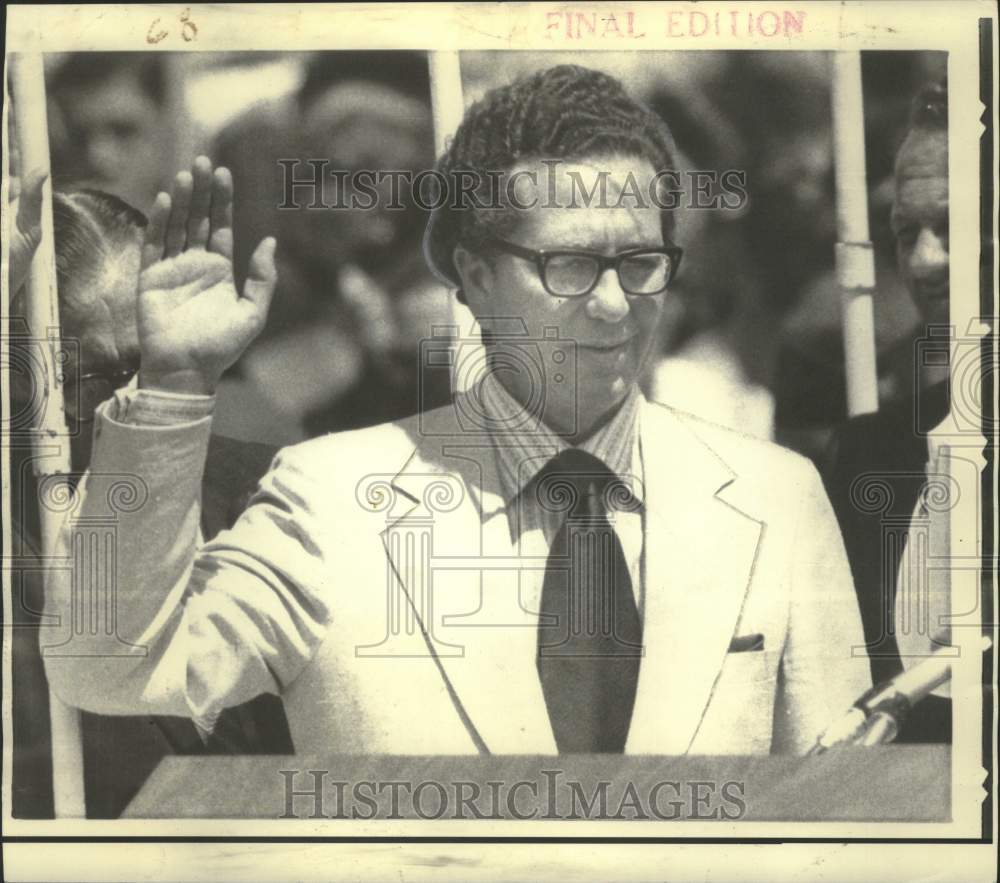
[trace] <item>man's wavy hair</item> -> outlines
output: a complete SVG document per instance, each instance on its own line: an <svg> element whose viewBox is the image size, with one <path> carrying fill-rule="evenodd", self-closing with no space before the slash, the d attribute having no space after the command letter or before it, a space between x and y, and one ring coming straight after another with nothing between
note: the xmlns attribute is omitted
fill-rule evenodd
<svg viewBox="0 0 1000 883"><path fill-rule="evenodd" d="M448 149L438 161L437 169L450 184L462 172L473 173L482 184L475 192L481 204L494 204L488 172L503 173L519 162L547 160L575 161L613 153L647 160L656 171L673 168L675 153L673 140L663 120L643 104L633 99L618 80L601 72L574 65L561 65L522 78L489 92L466 113ZM488 237L507 233L517 223L513 211L453 206L454 199L432 213L425 236L425 255L434 273L455 287L460 283L452 258L457 243L483 248ZM671 211L661 212L665 239L673 231L674 221Z"/></svg>

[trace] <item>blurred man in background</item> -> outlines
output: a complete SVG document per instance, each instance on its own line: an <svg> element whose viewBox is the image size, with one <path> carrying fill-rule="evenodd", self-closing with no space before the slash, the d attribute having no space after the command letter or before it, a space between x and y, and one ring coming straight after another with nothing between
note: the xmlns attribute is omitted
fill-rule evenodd
<svg viewBox="0 0 1000 883"><path fill-rule="evenodd" d="M738 64L749 69L739 78L744 104L736 116L754 154L749 171L751 209L747 217L752 250L764 273L767 298L772 306L773 334L762 338L772 360L772 386L776 403L776 439L822 464L835 427L847 414L846 381L839 291L834 268L835 215L834 156L831 125L829 68L826 59L815 53L792 53L777 60L774 53L740 53ZM864 140L878 297L874 305L879 395L881 403L900 401L912 393L912 342L923 334L919 315L897 269L894 238L887 222L894 191L893 170L895 155L909 125L910 97L946 63L944 53L862 53L865 121ZM768 94L767 103L745 97Z"/></svg>
<svg viewBox="0 0 1000 883"><path fill-rule="evenodd" d="M167 133L173 132L168 97L168 79L164 54L125 52L88 52L72 54L56 66L48 80L53 181L59 189L93 188L108 192L137 207L150 204L170 172L172 141Z"/></svg>
<svg viewBox="0 0 1000 883"><path fill-rule="evenodd" d="M947 629L941 629L940 618L950 612L947 580L918 559L919 532L930 531L929 546L932 552L945 526L935 518L925 499L929 481L946 473L938 458L941 435L948 433L948 336L933 337L932 327L946 325L949 317L949 236L947 90L943 83L926 86L915 102L910 127L895 162L895 195L891 215L899 272L922 318L924 346L912 354L932 355L914 362L916 389L914 395L874 413L855 418L842 427L834 438L832 464L826 484L840 522L857 589L874 681L885 681L949 642ZM946 684L917 707L897 742L949 742L951 734L951 706ZM858 487L869 475L892 489L888 511L861 507ZM901 543L889 544L886 523L899 520L909 525ZM926 631L915 614L918 607L929 611Z"/></svg>
<svg viewBox="0 0 1000 883"><path fill-rule="evenodd" d="M85 189L71 194L53 194L54 237L61 332L68 358L63 364L65 411L74 473L82 473L90 462L94 410L137 372L139 351L136 321L136 291L145 216L115 196ZM42 606L38 489L32 470L33 451L27 433L11 445L14 530L12 575L15 583L13 648L14 714L13 814L19 817L51 817L51 755L47 692L38 640ZM82 721L88 817L116 817L166 753L290 752L291 744L279 699L262 696L251 705L226 714L208 742L203 742L190 722L180 718L106 717L84 713ZM203 483L202 532L208 538L234 523L272 459L273 448L213 436ZM28 176L18 218L26 243L12 254L12 291L22 281L38 239L38 176ZM15 431L28 411L35 392L25 359L12 359ZM23 322L12 326L11 345L31 346ZM14 313L24 310L22 301L14 300Z"/></svg>

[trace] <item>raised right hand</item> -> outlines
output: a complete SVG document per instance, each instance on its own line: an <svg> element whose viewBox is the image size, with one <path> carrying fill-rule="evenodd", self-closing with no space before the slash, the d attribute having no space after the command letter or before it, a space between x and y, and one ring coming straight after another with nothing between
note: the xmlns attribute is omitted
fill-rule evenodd
<svg viewBox="0 0 1000 883"><path fill-rule="evenodd" d="M236 289L232 268L232 218L233 186L230 171L221 167L214 170L208 157L197 157L191 170L177 173L171 194L161 193L156 198L145 233L139 282L138 331L140 350L139 387L183 393L213 394L224 371L233 364L263 327L276 282L274 238L264 238L253 253L242 295Z"/></svg>

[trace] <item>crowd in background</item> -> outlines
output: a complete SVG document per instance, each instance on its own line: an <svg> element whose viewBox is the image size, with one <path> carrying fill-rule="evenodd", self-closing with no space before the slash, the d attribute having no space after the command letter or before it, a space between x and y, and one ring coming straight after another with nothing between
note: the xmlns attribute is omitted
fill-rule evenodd
<svg viewBox="0 0 1000 883"><path fill-rule="evenodd" d="M233 171L236 190L236 273L244 272L250 249L264 234L278 237L279 286L266 330L226 378L218 399L217 431L239 438L282 445L328 431L373 424L443 402L448 384L420 367L420 341L461 316L424 265L420 248L425 216L421 209L353 211L281 209L284 171L278 159L300 159L295 175L308 178L307 159L327 159L331 169L429 169L434 163L429 74L423 52L353 52L212 54L196 58L135 54L52 57L48 61L54 186L58 189L97 188L144 210L171 175L199 149ZM681 212L678 237L686 255L663 329L661 357L651 370L646 391L654 398L821 458L833 426L846 416L845 382L834 266L835 210L828 57L822 53L674 53L602 54L588 60L622 79L667 120L688 169L745 171L748 200L740 209ZM870 217L877 264L876 327L881 401L890 402L911 394L917 316L895 273L888 220L893 157L904 131L910 100L921 84L945 74L942 53L863 52ZM515 75L559 61L551 54L479 52L462 54L463 86L467 103Z"/></svg>

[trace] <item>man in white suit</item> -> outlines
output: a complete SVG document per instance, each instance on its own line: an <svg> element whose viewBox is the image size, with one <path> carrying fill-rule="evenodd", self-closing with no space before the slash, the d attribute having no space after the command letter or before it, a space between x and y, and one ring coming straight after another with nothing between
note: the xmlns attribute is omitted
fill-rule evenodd
<svg viewBox="0 0 1000 883"><path fill-rule="evenodd" d="M221 710L266 692L282 694L296 750L306 753L800 753L870 685L857 605L837 525L814 467L795 454L645 401L637 386L681 253L670 241L673 216L647 197L673 153L664 124L605 74L565 65L493 91L468 112L438 170L473 170L484 188L505 176L501 210L456 203L435 212L425 248L434 270L456 284L479 322L487 355L475 383L449 405L397 423L319 438L281 451L237 525L198 548L199 489L217 382L261 326L274 285L273 239L260 243L241 296L231 274L231 178L202 158L153 207L139 295L141 366L138 381L102 406L84 494L63 535L67 548L82 525L115 522L117 548L114 627L40 639L61 649L46 655L50 684L68 702L99 713L184 714L209 731ZM80 566L53 571L45 610L68 625L93 586ZM123 479L137 487L138 497L118 506Z"/></svg>

